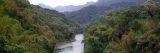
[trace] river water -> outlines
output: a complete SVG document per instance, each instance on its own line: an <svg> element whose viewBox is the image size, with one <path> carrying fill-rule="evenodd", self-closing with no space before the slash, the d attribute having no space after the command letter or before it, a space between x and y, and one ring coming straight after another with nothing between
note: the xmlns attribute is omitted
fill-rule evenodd
<svg viewBox="0 0 160 53"><path fill-rule="evenodd" d="M67 43L63 45L57 46L57 48L56 53L84 53L84 47L83 38L84 38L83 34L79 34L75 35L75 41L68 43Z"/></svg>

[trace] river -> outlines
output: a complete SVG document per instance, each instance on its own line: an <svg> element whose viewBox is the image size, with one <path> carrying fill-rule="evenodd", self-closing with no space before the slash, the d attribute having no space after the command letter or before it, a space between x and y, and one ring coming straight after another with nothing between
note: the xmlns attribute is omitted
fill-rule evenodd
<svg viewBox="0 0 160 53"><path fill-rule="evenodd" d="M57 47L56 53L84 53L84 47L83 38L84 38L83 34L79 34L75 35L75 41L68 43L58 46Z"/></svg>

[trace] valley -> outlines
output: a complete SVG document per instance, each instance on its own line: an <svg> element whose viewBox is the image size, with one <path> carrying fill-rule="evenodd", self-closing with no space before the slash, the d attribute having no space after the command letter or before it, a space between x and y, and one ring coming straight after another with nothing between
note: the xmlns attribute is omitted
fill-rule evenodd
<svg viewBox="0 0 160 53"><path fill-rule="evenodd" d="M65 1L55 0L51 2L50 0L50 2L46 0L45 2L39 1L41 3L34 4L29 0L0 0L0 53L160 53L160 1L158 0L107 0L87 1L85 4L81 5L69 5L65 2L72 2L71 0ZM58 2L62 3L64 3L60 5ZM51 4L54 6L49 6L49 4ZM77 2L80 2L80 1L77 0ZM80 0L83 2L85 1ZM55 5L58 4L58 6Z"/></svg>

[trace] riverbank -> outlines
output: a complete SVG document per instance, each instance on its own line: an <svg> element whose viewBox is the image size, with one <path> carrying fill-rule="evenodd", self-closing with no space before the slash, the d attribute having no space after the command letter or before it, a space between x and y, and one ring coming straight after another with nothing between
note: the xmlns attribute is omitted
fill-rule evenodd
<svg viewBox="0 0 160 53"><path fill-rule="evenodd" d="M68 43L74 42L75 40L75 38L70 39L72 40L63 41L65 42L60 42L55 45L55 48L58 49L58 47L64 45Z"/></svg>
<svg viewBox="0 0 160 53"><path fill-rule="evenodd" d="M73 39L70 43L70 41L63 42L56 45L56 49L57 51L55 52L60 53L83 53L84 49L83 51L84 47L84 43L82 42L84 37L83 38L83 34L79 34L75 35L74 41Z"/></svg>

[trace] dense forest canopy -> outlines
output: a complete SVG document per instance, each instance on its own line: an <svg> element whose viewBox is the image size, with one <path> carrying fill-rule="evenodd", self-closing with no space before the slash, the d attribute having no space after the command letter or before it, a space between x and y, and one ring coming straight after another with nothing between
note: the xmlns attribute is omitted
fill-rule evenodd
<svg viewBox="0 0 160 53"><path fill-rule="evenodd" d="M76 22L77 23L78 23L83 26L87 24L91 23L97 20L98 19L100 19L96 17L102 16L104 13L108 13L110 11L119 9L124 8L128 8L128 7L137 5L141 4L146 0L98 0L97 2L91 5L85 7L77 11L63 13L67 16L68 19L72 19L71 20Z"/></svg>
<svg viewBox="0 0 160 53"><path fill-rule="evenodd" d="M160 3L155 1L149 0L142 5L136 6L131 7L127 9L114 11L110 13L106 14L103 16L100 17L102 18L98 21L89 25L86 27L85 36L85 53L160 53L160 17Z"/></svg>
<svg viewBox="0 0 160 53"><path fill-rule="evenodd" d="M54 45L58 42L67 41L71 40L74 36L73 37L74 33L73 29L75 29L74 24L67 20L64 15L59 13L56 11L52 10L44 9L38 6L31 5L28 1L29 0L0 0L0 53L54 53Z"/></svg>
<svg viewBox="0 0 160 53"><path fill-rule="evenodd" d="M46 8L41 8L40 6L32 5L27 1L29 0L0 0L0 53L55 53L55 45L62 42L69 41L73 40L74 36L78 29L79 32L84 30L84 40L82 39L84 43L84 53L160 53L160 4L160 0L146 0L144 3L144 0L99 0L98 2L91 5L85 7L77 11L62 14L54 10L44 9ZM110 1L110 3L107 3L108 5L105 3ZM82 26L84 27L80 27L80 25Z"/></svg>

